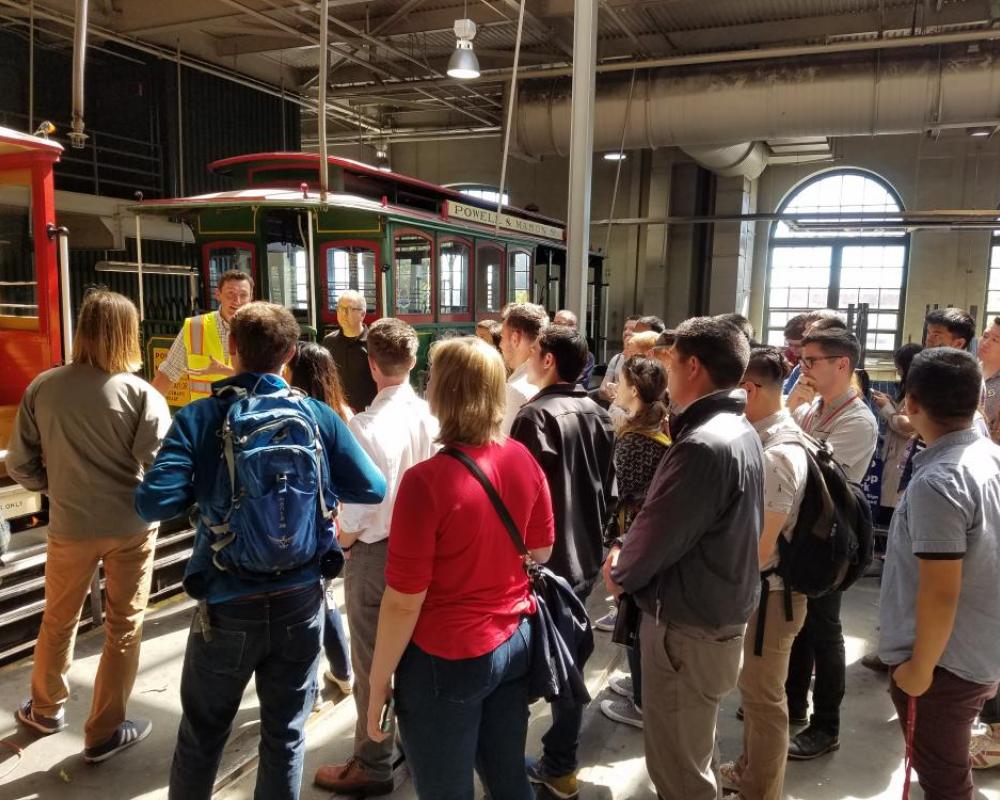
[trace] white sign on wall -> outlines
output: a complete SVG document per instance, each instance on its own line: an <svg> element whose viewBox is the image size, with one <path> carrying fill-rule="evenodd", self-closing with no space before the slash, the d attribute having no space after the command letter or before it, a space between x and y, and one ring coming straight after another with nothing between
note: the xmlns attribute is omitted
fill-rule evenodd
<svg viewBox="0 0 1000 800"><path fill-rule="evenodd" d="M553 239L559 241L563 241L563 229L537 221L514 216L506 213L501 213L499 228L540 237ZM482 225L497 227L497 211L485 209L448 200L447 205L447 217L477 223Z"/></svg>

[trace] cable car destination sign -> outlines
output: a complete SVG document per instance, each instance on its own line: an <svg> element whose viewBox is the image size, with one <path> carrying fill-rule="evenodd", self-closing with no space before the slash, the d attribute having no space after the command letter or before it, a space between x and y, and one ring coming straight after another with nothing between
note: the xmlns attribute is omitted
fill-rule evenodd
<svg viewBox="0 0 1000 800"><path fill-rule="evenodd" d="M563 241L563 229L558 227L534 220L513 216L503 212L500 216L499 228L529 235ZM453 201L447 200L447 217L494 227L497 225L497 212Z"/></svg>

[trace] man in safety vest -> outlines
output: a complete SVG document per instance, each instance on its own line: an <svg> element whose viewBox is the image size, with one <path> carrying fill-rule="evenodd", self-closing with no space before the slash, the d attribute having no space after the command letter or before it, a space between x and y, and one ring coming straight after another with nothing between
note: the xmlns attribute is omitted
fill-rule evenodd
<svg viewBox="0 0 1000 800"><path fill-rule="evenodd" d="M238 270L229 270L221 275L214 295L219 307L216 311L188 318L173 343L166 358L160 365L152 385L168 398L174 406L210 396L212 383L230 377L234 374L229 351L229 323L236 311L253 300L254 284L252 276ZM188 396L180 403L169 394L175 383L188 376Z"/></svg>

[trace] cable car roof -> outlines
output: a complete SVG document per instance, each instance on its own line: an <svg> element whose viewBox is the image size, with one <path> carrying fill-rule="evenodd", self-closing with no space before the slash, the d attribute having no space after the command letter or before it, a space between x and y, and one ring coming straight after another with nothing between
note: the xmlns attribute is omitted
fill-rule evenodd
<svg viewBox="0 0 1000 800"><path fill-rule="evenodd" d="M34 154L47 154L54 159L58 159L63 150L62 146L56 141L24 133L13 129L0 126L0 157L17 155Z"/></svg>

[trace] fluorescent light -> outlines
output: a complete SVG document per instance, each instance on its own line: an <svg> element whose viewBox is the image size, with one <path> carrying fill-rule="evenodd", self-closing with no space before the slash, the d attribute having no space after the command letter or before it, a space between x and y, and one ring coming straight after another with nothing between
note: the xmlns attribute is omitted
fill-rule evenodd
<svg viewBox="0 0 1000 800"><path fill-rule="evenodd" d="M615 162L622 161L627 159L627 155L623 152L606 152L603 157L606 160Z"/></svg>
<svg viewBox="0 0 1000 800"><path fill-rule="evenodd" d="M981 126L977 127L971 127L967 129L968 136L979 138L986 138L991 136L994 132L995 128L991 126Z"/></svg>

